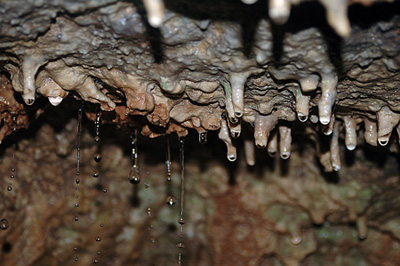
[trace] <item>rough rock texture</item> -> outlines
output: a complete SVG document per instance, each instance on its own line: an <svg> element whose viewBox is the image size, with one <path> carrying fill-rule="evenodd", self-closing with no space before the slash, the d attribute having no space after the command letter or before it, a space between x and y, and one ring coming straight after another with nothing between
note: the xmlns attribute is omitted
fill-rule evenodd
<svg viewBox="0 0 400 266"><path fill-rule="evenodd" d="M7 265L41 265L102 263L106 265L161 265L177 263L178 252L182 252L182 263L192 265L267 265L283 263L289 265L353 264L353 263L398 265L399 216L395 211L399 204L397 159L400 112L400 29L399 4L368 0L352 1L251 0L231 1L144 0L140 1L11 1L3 0L0 6L0 139L3 143L0 227L1 260ZM169 185L165 178L163 139L172 132L187 139L186 191L185 215L178 213L179 203L169 208L164 202L174 203L179 194L179 181ZM139 163L127 145L133 128L140 129L142 135L156 139L153 144L139 136L139 150L145 150ZM83 108L84 132L79 136L76 118L79 108ZM92 141L87 126L95 120L95 137L102 137L100 142ZM180 176L177 156L172 163L174 179ZM184 216L187 222L182 228L176 221ZM283 161L268 159L278 153ZM193 140L203 143L211 142L205 146L194 145ZM110 130L108 124L116 125L120 131ZM107 133L99 134L100 123ZM27 131L15 132L32 124Z"/></svg>

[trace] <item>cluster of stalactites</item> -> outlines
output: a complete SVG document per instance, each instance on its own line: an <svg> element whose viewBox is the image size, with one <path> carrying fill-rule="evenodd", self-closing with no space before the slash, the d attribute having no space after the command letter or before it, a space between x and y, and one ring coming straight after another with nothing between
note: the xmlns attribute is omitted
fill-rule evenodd
<svg viewBox="0 0 400 266"><path fill-rule="evenodd" d="M335 115L332 115L329 123L325 125L321 124L320 129L323 134L327 136L328 143L317 143L318 146L327 144L328 148L324 149L319 148L319 159L326 172L337 171L341 170L341 164L339 146L339 138L343 129L344 143L348 151L354 151L358 145L357 141L359 138L357 132L363 131L365 143L372 146L386 146L389 142L393 130L396 129L400 138L400 113L395 112L387 106L383 106L376 114L376 122L368 118L364 118L352 116L345 116L335 119ZM288 123L283 124L279 124L279 119L283 117L282 112L278 110L269 115L263 115L257 114L254 124L254 142L246 137L244 141L244 153L247 164L251 166L255 164L255 147L262 148L267 148L268 154L273 157L277 152L284 161L289 158L291 151L291 141L292 143L291 129ZM228 160L232 161L236 160L236 147L233 139L238 136L238 125L232 126L230 122L226 120L222 120L219 135L220 139L224 141L227 147L227 156ZM311 123L318 124L318 118L314 115L310 116ZM302 116L298 116L299 121L304 122Z"/></svg>
<svg viewBox="0 0 400 266"><path fill-rule="evenodd" d="M343 37L348 37L351 32L351 26L347 14L348 4L349 4L347 0L319 0L326 10L327 23L335 30L337 34ZM289 20L292 5L300 3L303 0L268 0L268 16L277 24L284 24ZM143 0L147 13L149 24L156 28L160 27L165 19L164 5L163 0ZM243 3L250 5L254 4L259 0L242 0ZM367 5L372 3L374 1L357 1Z"/></svg>

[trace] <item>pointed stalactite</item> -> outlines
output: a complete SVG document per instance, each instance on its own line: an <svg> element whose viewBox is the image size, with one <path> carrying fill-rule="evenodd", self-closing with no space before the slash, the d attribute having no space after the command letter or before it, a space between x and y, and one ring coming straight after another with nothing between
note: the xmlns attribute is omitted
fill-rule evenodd
<svg viewBox="0 0 400 266"><path fill-rule="evenodd" d="M333 130L333 133L331 137L330 148L330 152L332 167L334 171L339 171L341 168L340 152L339 145L339 123L335 123Z"/></svg>
<svg viewBox="0 0 400 266"><path fill-rule="evenodd" d="M224 89L225 95L225 108L226 114L229 120L234 124L235 124L239 121L238 120L235 115L232 98L232 92L231 85L227 80L223 80L222 79L221 84Z"/></svg>
<svg viewBox="0 0 400 266"><path fill-rule="evenodd" d="M349 36L351 32L351 28L347 13L348 4L348 0L339 0L335 1L329 0L319 0L325 7L327 20L330 26L335 30L337 34L344 38Z"/></svg>
<svg viewBox="0 0 400 266"><path fill-rule="evenodd" d="M307 96L303 94L300 88L298 88L294 91L296 91L296 110L298 119L302 122L306 122L308 118L309 112L309 108L310 96Z"/></svg>
<svg viewBox="0 0 400 266"><path fill-rule="evenodd" d="M165 8L163 0L143 0L143 3L147 13L148 22L152 27L157 28L161 26L165 19Z"/></svg>
<svg viewBox="0 0 400 266"><path fill-rule="evenodd" d="M274 113L273 113L269 115L257 115L254 124L254 133L255 143L258 148L264 148L267 146L269 134L274 128L278 121L278 116Z"/></svg>
<svg viewBox="0 0 400 266"><path fill-rule="evenodd" d="M223 141L226 145L227 149L227 157L229 161L235 161L237 157L236 146L233 145L233 142L231 137L229 133L228 123L226 120L222 119L221 120L221 124L220 129L218 135L219 139Z"/></svg>
<svg viewBox="0 0 400 266"><path fill-rule="evenodd" d="M279 142L280 152L280 157L285 160L289 158L291 153L291 145L292 139L291 132L291 128L284 126L279 126L279 132L280 138Z"/></svg>
<svg viewBox="0 0 400 266"><path fill-rule="evenodd" d="M319 118L320 122L322 125L326 125L330 122L332 114L332 109L336 99L337 91L336 93L336 88L338 81L338 79L336 75L331 74L327 74L322 76L321 83L321 92L322 90L321 97L318 102Z"/></svg>
<svg viewBox="0 0 400 266"><path fill-rule="evenodd" d="M281 25L286 23L288 20L290 16L290 12L291 6L290 0L269 0L269 7L268 9L270 18L277 24Z"/></svg>
<svg viewBox="0 0 400 266"><path fill-rule="evenodd" d="M255 156L255 147L254 142L250 139L245 139L244 142L244 148L245 158L247 165L252 166L254 166L256 161Z"/></svg>
<svg viewBox="0 0 400 266"><path fill-rule="evenodd" d="M364 239L367 237L368 233L368 228L367 224L368 220L367 221L367 216L368 215L364 214L357 217L356 222L358 234L359 239L363 240Z"/></svg>
<svg viewBox="0 0 400 266"><path fill-rule="evenodd" d="M267 148L268 153L270 157L274 157L276 154L278 150L278 133L276 130L272 132L270 137L269 140Z"/></svg>
<svg viewBox="0 0 400 266"><path fill-rule="evenodd" d="M372 146L377 146L378 144L377 140L378 138L377 124L367 118L365 118L363 119L364 123L364 128L365 130L364 135L365 142Z"/></svg>
<svg viewBox="0 0 400 266"><path fill-rule="evenodd" d="M400 114L392 111L388 106L385 106L380 109L377 114L378 128L378 143L382 146L386 146L389 142L390 137L394 128L399 124L400 118Z"/></svg>
<svg viewBox="0 0 400 266"><path fill-rule="evenodd" d="M344 118L345 138L345 144L347 149L351 151L355 149L357 144L357 121L356 119L349 116L345 116Z"/></svg>

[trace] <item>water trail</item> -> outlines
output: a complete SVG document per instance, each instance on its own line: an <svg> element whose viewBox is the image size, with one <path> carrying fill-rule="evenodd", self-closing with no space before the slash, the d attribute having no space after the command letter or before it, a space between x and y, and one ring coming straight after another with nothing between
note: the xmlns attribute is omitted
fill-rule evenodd
<svg viewBox="0 0 400 266"><path fill-rule="evenodd" d="M15 153L17 150L17 145L16 140L13 145L13 148L11 164L12 165L10 170L11 172L10 176L11 180L9 181L11 181L15 178L16 174L16 167L17 163L16 160ZM13 114L12 112L12 131L13 133L17 131L17 117L14 112ZM13 183L11 182L9 182L9 184L7 188L8 191L12 191L13 187L12 188Z"/></svg>
<svg viewBox="0 0 400 266"><path fill-rule="evenodd" d="M171 180L171 163L170 148L170 144L169 135L166 135L166 159L165 163L167 167L167 181L170 182Z"/></svg>
<svg viewBox="0 0 400 266"><path fill-rule="evenodd" d="M77 145L77 156L76 171L76 175L75 184L76 184L75 188L77 191L77 195L76 193L75 197L77 200L74 205L78 209L79 205L78 201L79 195L78 195L80 179L79 180L80 172L80 154L81 142L82 124L84 101L81 101L78 111L78 120ZM79 217L76 212L74 215L74 221L77 222L79 221ZM77 251L77 247L74 247L74 251ZM75 261L78 261L78 257L75 257Z"/></svg>
<svg viewBox="0 0 400 266"><path fill-rule="evenodd" d="M81 128L83 112L84 102L82 101L80 106L78 110L78 128L77 145L77 160L76 171L76 175L79 176L80 172L80 155L81 137Z"/></svg>
<svg viewBox="0 0 400 266"><path fill-rule="evenodd" d="M128 178L131 184L136 184L140 183L141 179L140 172L139 174L138 158L137 139L137 129L134 129L134 131L131 137L132 139L132 143L131 141L132 147L132 165Z"/></svg>
<svg viewBox="0 0 400 266"><path fill-rule="evenodd" d="M180 149L180 156L181 176L181 185L180 206L180 217L178 221L180 225L180 241L177 245L177 247L181 249L185 247L183 243L183 226L185 222L184 217L183 219L184 213L184 195L185 189L184 168L184 137L180 137L179 139ZM178 265L182 265L182 252L179 252L178 257Z"/></svg>

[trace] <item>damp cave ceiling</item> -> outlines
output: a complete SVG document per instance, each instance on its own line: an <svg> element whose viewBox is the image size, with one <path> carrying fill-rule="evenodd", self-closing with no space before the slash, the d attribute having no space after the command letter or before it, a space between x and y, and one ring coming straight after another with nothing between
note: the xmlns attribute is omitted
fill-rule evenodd
<svg viewBox="0 0 400 266"><path fill-rule="evenodd" d="M274 0L266 1L164 1L158 0L136 1L95 0L87 1L0 1L0 64L2 71L0 96L2 125L0 132L1 140L14 129L26 127L41 113L47 104L59 105L67 96L100 105L102 110L109 114L102 122L140 127L142 134L151 137L174 132L181 136L188 134L188 129L197 130L200 139L206 138L206 132L218 130L220 139L226 143L228 160L235 161L237 156L235 138L244 137L246 160L249 165L254 165L254 147L266 148L270 154L279 153L284 160L290 157L292 134L301 125L310 136L318 132L331 136L328 151L318 155L326 171L338 171L341 167L339 152L339 137L343 136L347 150L353 150L362 143L374 146L387 145L400 120L399 68L400 64L399 3L389 1L327 1ZM88 112L88 117L94 119L95 114Z"/></svg>

